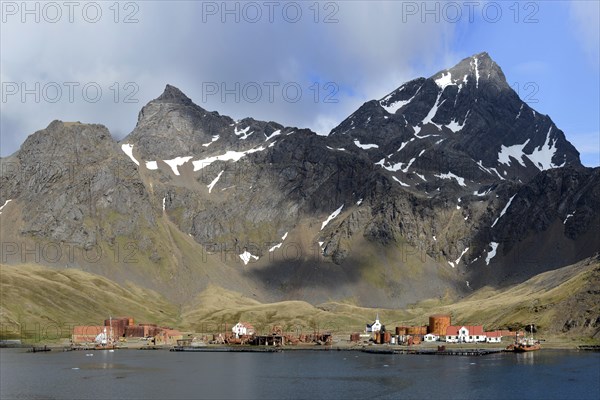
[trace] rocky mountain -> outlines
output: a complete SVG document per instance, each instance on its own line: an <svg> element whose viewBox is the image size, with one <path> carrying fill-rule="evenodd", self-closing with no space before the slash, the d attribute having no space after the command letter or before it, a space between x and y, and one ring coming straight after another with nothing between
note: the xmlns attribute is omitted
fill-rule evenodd
<svg viewBox="0 0 600 400"><path fill-rule="evenodd" d="M239 121L202 109L178 89L167 84L164 93L141 109L135 130L118 144L104 126L54 121L48 127L31 135L14 155L1 159L0 185L2 264L39 263L56 267L75 267L160 292L170 299L183 305L211 283L262 301L305 300L314 303L344 300L367 306L399 307L424 299L462 296L485 285L505 286L589 257L600 249L600 170L582 167L578 153L551 119L527 106L508 85L501 68L484 52L432 76L407 82L382 99L367 102L323 138L308 130L247 118Z"/></svg>

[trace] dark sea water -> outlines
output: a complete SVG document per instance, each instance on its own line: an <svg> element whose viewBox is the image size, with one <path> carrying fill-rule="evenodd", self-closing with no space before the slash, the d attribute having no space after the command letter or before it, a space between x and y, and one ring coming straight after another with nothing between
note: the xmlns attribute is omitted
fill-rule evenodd
<svg viewBox="0 0 600 400"><path fill-rule="evenodd" d="M544 350L523 355L505 353L476 357L420 355L380 355L343 351L290 351L279 353L176 353L165 351L146 351L124 350L112 352L100 351L53 352L31 354L19 349L2 349L0 353L0 398L5 399L366 399L544 399L600 399L600 353Z"/></svg>

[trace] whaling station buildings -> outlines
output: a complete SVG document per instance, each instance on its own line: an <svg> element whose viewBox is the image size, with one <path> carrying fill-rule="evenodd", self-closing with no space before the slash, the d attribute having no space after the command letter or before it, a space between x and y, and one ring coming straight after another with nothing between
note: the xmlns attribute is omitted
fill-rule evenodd
<svg viewBox="0 0 600 400"><path fill-rule="evenodd" d="M443 314L433 315L429 317L429 325L423 326L399 326L395 327L395 335L388 331L379 319L378 313L374 322L366 325L364 336L357 333L351 335L351 341L358 341L362 338L370 339L376 343L381 344L387 343L392 344L418 344L422 341L427 342L432 342L443 341L449 343L500 343L503 336L510 336L515 334L509 331L503 330L490 331L485 332L482 325L459 325L455 326L451 324L451 316Z"/></svg>
<svg viewBox="0 0 600 400"><path fill-rule="evenodd" d="M155 324L134 324L134 319L130 317L122 317L120 318L112 318L104 320L104 325L98 325L76 326L73 329L72 342L74 345L99 344L106 344L110 337L114 342L124 341L128 339L143 339L157 345L171 345L182 339L182 335L180 331L167 327L160 327Z"/></svg>

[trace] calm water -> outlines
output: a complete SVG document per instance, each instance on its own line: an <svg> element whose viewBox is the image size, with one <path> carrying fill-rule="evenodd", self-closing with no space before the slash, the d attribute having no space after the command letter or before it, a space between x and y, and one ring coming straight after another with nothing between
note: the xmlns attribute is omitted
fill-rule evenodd
<svg viewBox="0 0 600 400"><path fill-rule="evenodd" d="M258 353L177 353L162 351L116 351L25 353L21 350L3 349L0 353L0 398L5 399L291 399L479 399L600 399L600 353L543 350L527 354L501 354L478 357L407 355L376 355L357 352L288 352L268 354Z"/></svg>

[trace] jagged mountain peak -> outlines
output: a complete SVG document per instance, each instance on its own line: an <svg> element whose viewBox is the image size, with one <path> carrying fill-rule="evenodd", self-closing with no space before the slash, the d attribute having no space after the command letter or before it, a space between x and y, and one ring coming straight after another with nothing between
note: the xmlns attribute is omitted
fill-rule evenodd
<svg viewBox="0 0 600 400"><path fill-rule="evenodd" d="M474 83L478 90L480 83L491 84L495 85L499 89L506 89L510 88L503 72L499 65L491 58L487 52L483 52L469 57L465 58L451 68L440 71L431 77L442 90L449 85L466 85Z"/></svg>
<svg viewBox="0 0 600 400"><path fill-rule="evenodd" d="M159 102L170 103L177 103L189 105L189 104L193 104L192 100L184 94L181 90L174 86L167 84L162 94L157 98L153 101Z"/></svg>
<svg viewBox="0 0 600 400"><path fill-rule="evenodd" d="M362 147L376 164L394 173L394 177L402 182L402 186L426 185L427 173L437 175L449 173L477 182L500 180L527 181L541 171L567 165L580 166L579 154L549 117L538 113L530 107L510 88L500 67L485 51L466 58L450 68L440 71L429 78L419 78L408 81L381 99L365 103L331 132L331 137L337 138L336 146L343 148ZM410 172L417 172L424 177L411 180Z"/></svg>

